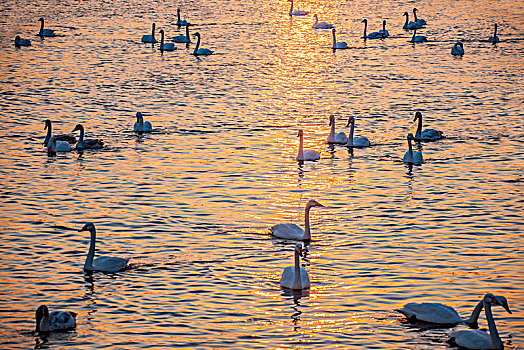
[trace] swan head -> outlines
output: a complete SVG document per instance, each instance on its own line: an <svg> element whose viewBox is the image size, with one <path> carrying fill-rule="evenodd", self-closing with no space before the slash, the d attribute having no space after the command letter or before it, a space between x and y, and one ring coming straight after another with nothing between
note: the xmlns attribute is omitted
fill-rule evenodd
<svg viewBox="0 0 524 350"><path fill-rule="evenodd" d="M335 117L334 115L330 115L329 118L329 126L333 125L335 121ZM335 31L333 28L333 32Z"/></svg>
<svg viewBox="0 0 524 350"><path fill-rule="evenodd" d="M407 16L408 17L409 16L408 12L404 12L403 16Z"/></svg>
<svg viewBox="0 0 524 350"><path fill-rule="evenodd" d="M21 39L22 38L18 35L16 36L15 37L15 43L20 43Z"/></svg>
<svg viewBox="0 0 524 350"><path fill-rule="evenodd" d="M295 251L302 257L303 257L303 250L302 243L297 243L295 247Z"/></svg>
<svg viewBox="0 0 524 350"><path fill-rule="evenodd" d="M385 26L387 22L385 21L387 20L383 20L383 26Z"/></svg>
<svg viewBox="0 0 524 350"><path fill-rule="evenodd" d="M417 111L415 114L415 116L413 120L414 121L415 121L420 118L421 120L422 116L421 112Z"/></svg>
<svg viewBox="0 0 524 350"><path fill-rule="evenodd" d="M85 129L83 128L82 124L77 124L73 130L72 131L72 132L79 131L79 130L82 131Z"/></svg>
<svg viewBox="0 0 524 350"><path fill-rule="evenodd" d="M163 35L164 34L164 30L162 29L158 32L161 33Z"/></svg>
<svg viewBox="0 0 524 350"><path fill-rule="evenodd" d="M44 130L45 130L49 127L51 127L51 123L50 119L46 119L48 120L45 120L45 125Z"/></svg>
<svg viewBox="0 0 524 350"><path fill-rule="evenodd" d="M511 309L510 311L509 306L506 298L502 296L495 296L491 293L487 293L484 298L484 301L491 304L496 305L502 306L509 314L512 314Z"/></svg>
<svg viewBox="0 0 524 350"><path fill-rule="evenodd" d="M35 329L37 332L42 331L48 331L48 329L41 329L41 322L46 316L47 318L49 317L49 313L48 309L46 305L42 305L38 307L35 313L36 323L36 329Z"/></svg>
<svg viewBox="0 0 524 350"><path fill-rule="evenodd" d="M355 123L355 118L352 116L351 115L348 119L348 121L346 127L349 127L350 125Z"/></svg>
<svg viewBox="0 0 524 350"><path fill-rule="evenodd" d="M417 8L413 8L413 12L415 13L419 10Z"/></svg>
<svg viewBox="0 0 524 350"><path fill-rule="evenodd" d="M414 137L412 133L409 133L407 136L407 140L410 141L410 140L414 140Z"/></svg>
<svg viewBox="0 0 524 350"><path fill-rule="evenodd" d="M312 200L309 200L306 206L307 207L309 208L314 207L323 207L325 206L313 199L310 199Z"/></svg>
<svg viewBox="0 0 524 350"><path fill-rule="evenodd" d="M177 8L177 13L179 14L181 12L180 8Z"/></svg>
<svg viewBox="0 0 524 350"><path fill-rule="evenodd" d="M463 48L463 43L462 42L458 42L454 45L459 46L462 48Z"/></svg>
<svg viewBox="0 0 524 350"><path fill-rule="evenodd" d="M298 131L297 137L302 137L303 135L303 131L304 130L300 129Z"/></svg>
<svg viewBox="0 0 524 350"><path fill-rule="evenodd" d="M143 121L143 116L141 112L138 112L136 113L137 123L140 123L141 118Z"/></svg>
<svg viewBox="0 0 524 350"><path fill-rule="evenodd" d="M198 32L194 33L193 35L198 37L199 39L200 37L200 33Z"/></svg>
<svg viewBox="0 0 524 350"><path fill-rule="evenodd" d="M95 227L93 223L87 223L77 232L90 231L91 233L95 232Z"/></svg>
<svg viewBox="0 0 524 350"><path fill-rule="evenodd" d="M362 22L363 23L367 23L367 19L363 19Z"/></svg>
<svg viewBox="0 0 524 350"><path fill-rule="evenodd" d="M39 18L38 21L44 22L44 19L43 18Z"/></svg>

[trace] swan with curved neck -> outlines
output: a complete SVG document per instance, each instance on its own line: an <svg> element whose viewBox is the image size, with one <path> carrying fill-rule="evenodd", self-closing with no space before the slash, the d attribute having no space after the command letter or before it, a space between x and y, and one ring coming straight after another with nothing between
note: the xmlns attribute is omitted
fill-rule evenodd
<svg viewBox="0 0 524 350"><path fill-rule="evenodd" d="M129 258L125 259L116 257L109 257L101 256L94 259L95 251L96 235L96 231L95 227L93 223L86 223L79 232L85 231L89 231L91 235L90 245L88 254L86 258L84 266L84 270L91 271L113 272L117 272L126 269Z"/></svg>
<svg viewBox="0 0 524 350"><path fill-rule="evenodd" d="M419 29L423 26L415 22L409 22L409 16L408 12L404 12L404 14L403 14L406 18L404 25L403 24L403 29L408 30Z"/></svg>
<svg viewBox="0 0 524 350"><path fill-rule="evenodd" d="M314 15L315 21L315 22L312 26L313 29L331 29L335 27L333 25L326 22L320 22L319 23L317 14Z"/></svg>
<svg viewBox="0 0 524 350"><path fill-rule="evenodd" d="M379 30L379 34L380 34L382 38L385 38L389 36L389 33L387 29L386 31L386 20L383 20L383 29Z"/></svg>
<svg viewBox="0 0 524 350"><path fill-rule="evenodd" d="M499 299L492 294L489 293L484 297L483 302L487 323L488 321L489 334L479 330L464 330L452 332L450 335L450 342L454 343L462 348L471 349L503 349L504 347L503 343L497 330L492 312L492 305L502 305L506 311L511 314L512 313L507 303L501 304Z"/></svg>
<svg viewBox="0 0 524 350"><path fill-rule="evenodd" d="M39 20L41 23L40 30L38 34L39 36L46 37L52 37L56 35L52 29L44 29L44 18L39 18Z"/></svg>
<svg viewBox="0 0 524 350"><path fill-rule="evenodd" d="M487 42L496 43L500 42L500 40L498 36L497 35L497 27L498 27L496 23L494 25L494 32L493 36L490 36Z"/></svg>
<svg viewBox="0 0 524 350"><path fill-rule="evenodd" d="M407 136L408 146L408 150L405 154L403 160L403 162L415 165L420 165L423 163L423 159L422 152L420 151L413 151L412 146L413 135L414 134L410 133Z"/></svg>
<svg viewBox="0 0 524 350"><path fill-rule="evenodd" d="M200 48L201 36L199 32L195 33L195 36L197 36L197 43L194 50L193 55L198 56L203 55L205 56L210 55L214 52L213 51L206 48Z"/></svg>
<svg viewBox="0 0 524 350"><path fill-rule="evenodd" d="M137 112L136 114L137 122L135 122L134 127L134 132L141 133L147 133L152 132L152 126L150 122L148 121L144 121L143 116L141 112Z"/></svg>
<svg viewBox="0 0 524 350"><path fill-rule="evenodd" d="M15 47L30 46L31 46L31 41L28 39L23 39L18 35L16 36L14 41Z"/></svg>
<svg viewBox="0 0 524 350"><path fill-rule="evenodd" d="M50 314L47 305L42 305L37 308L35 315L36 321L36 325L35 332L42 332L63 331L73 329L76 327L76 319L77 313L69 311L52 311Z"/></svg>
<svg viewBox="0 0 524 350"><path fill-rule="evenodd" d="M101 140L97 139L84 139L84 128L82 124L77 124L73 130L72 132L79 131L80 131L80 134L78 142L76 146L76 149L80 150L87 149L93 149L102 148L104 143Z"/></svg>
<svg viewBox="0 0 524 350"><path fill-rule="evenodd" d="M184 35L178 35L173 38L173 41L179 43L191 43L191 41L189 33L189 26L185 26L185 30L186 34Z"/></svg>
<svg viewBox="0 0 524 350"><path fill-rule="evenodd" d="M365 147L369 147L370 143L369 139L364 136L356 137L354 137L355 122L355 118L351 116L350 116L348 120L348 122L346 126L347 127L351 126L350 128L350 132L346 146L349 147L358 147L360 148Z"/></svg>
<svg viewBox="0 0 524 350"><path fill-rule="evenodd" d="M180 27L181 26L187 26L191 25L190 23L185 20L181 20L181 14L180 16L181 11L180 8L177 8L177 22L175 24Z"/></svg>
<svg viewBox="0 0 524 350"><path fill-rule="evenodd" d="M161 40L159 49L162 51L174 51L176 48L174 44L175 43L165 43L164 40L165 36L163 28L159 31L161 35Z"/></svg>
<svg viewBox="0 0 524 350"><path fill-rule="evenodd" d="M342 41L343 42L337 42L336 39L336 33L335 35L336 30L334 27L332 30L333 42L332 49L347 49L348 47L347 43Z"/></svg>
<svg viewBox="0 0 524 350"><path fill-rule="evenodd" d="M291 4L291 5L289 13L290 16L305 16L309 14L309 12L308 11L298 10L293 11L293 0L289 0L289 1Z"/></svg>
<svg viewBox="0 0 524 350"><path fill-rule="evenodd" d="M417 8L413 8L414 20L414 22L422 26L427 24L427 23L424 19L420 18L417 18L417 13L418 9Z"/></svg>
<svg viewBox="0 0 524 350"><path fill-rule="evenodd" d="M425 36L416 35L417 28L415 28L413 34L412 38L411 38L410 42L415 43L427 42L427 37Z"/></svg>
<svg viewBox="0 0 524 350"><path fill-rule="evenodd" d="M375 39L382 38L382 35L378 32L373 32L368 35L365 33L367 33L367 29L368 23L367 19L363 19L362 22L363 24L364 22L364 33L362 37L364 39Z"/></svg>
<svg viewBox="0 0 524 350"><path fill-rule="evenodd" d="M329 125L331 128L330 134L329 134L327 139L327 143L346 144L348 140L348 139L344 132L335 133L335 116L330 114L329 119Z"/></svg>
<svg viewBox="0 0 524 350"><path fill-rule="evenodd" d="M458 42L456 43L455 43L451 50L451 54L456 56L460 56L464 55L465 51L464 50L463 44L462 42Z"/></svg>
<svg viewBox="0 0 524 350"><path fill-rule="evenodd" d="M300 129L298 132L297 137L299 137L299 147L298 154L296 158L297 161L314 161L320 159L320 152L312 150L304 150L303 147L303 130Z"/></svg>
<svg viewBox="0 0 524 350"><path fill-rule="evenodd" d="M300 256L303 256L302 251L302 244L298 242L295 246L294 255L294 267L289 266L284 269L280 281L280 286L288 289L299 290L306 289L310 288L310 282L309 277L307 271L304 267L300 266Z"/></svg>
<svg viewBox="0 0 524 350"><path fill-rule="evenodd" d="M309 219L310 213L310 209L314 207L322 207L324 206L315 200L311 199L306 205L305 210L305 231L296 224L288 223L283 223L275 225L270 228L271 233L276 237L285 239L296 240L300 240L307 241L311 240L310 222Z"/></svg>
<svg viewBox="0 0 524 350"><path fill-rule="evenodd" d="M417 121L418 118L418 124L416 132L414 138L415 141L436 141L441 139L444 137L442 132L438 130L434 129L426 129L422 132L422 116L421 112L417 111L415 114L415 119L414 117L413 121Z"/></svg>
<svg viewBox="0 0 524 350"><path fill-rule="evenodd" d="M76 138L74 135L66 134L61 134L59 135L55 135L53 136L57 142L60 141L64 141L72 144L76 142ZM50 119L46 119L48 120L45 120L45 125L44 130L48 129L47 130L47 134L44 140L44 146L47 147L50 140L52 136L52 123Z"/></svg>
<svg viewBox="0 0 524 350"><path fill-rule="evenodd" d="M158 42L155 37L155 28L156 24L154 22L152 25L152 34L150 35L143 35L141 39L142 42L147 43L156 43Z"/></svg>

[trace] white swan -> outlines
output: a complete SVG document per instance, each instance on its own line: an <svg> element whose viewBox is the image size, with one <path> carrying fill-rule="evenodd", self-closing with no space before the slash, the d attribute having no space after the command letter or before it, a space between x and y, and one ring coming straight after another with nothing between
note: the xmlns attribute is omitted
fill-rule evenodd
<svg viewBox="0 0 524 350"><path fill-rule="evenodd" d="M296 158L297 161L314 161L320 159L320 152L312 150L304 150L303 147L303 130L299 129L297 137L299 137L300 138L298 154Z"/></svg>
<svg viewBox="0 0 524 350"><path fill-rule="evenodd" d="M444 137L442 132L438 130L434 129L426 129L422 132L422 116L421 112L416 112L413 121L417 121L418 118L418 124L416 132L414 138L415 141L436 141L441 139Z"/></svg>
<svg viewBox="0 0 524 350"><path fill-rule="evenodd" d="M163 28L159 31L161 35L161 40L159 49L162 51L174 51L176 48L174 44L175 43L164 43L164 37L165 37Z"/></svg>
<svg viewBox="0 0 524 350"><path fill-rule="evenodd" d="M180 27L181 26L187 26L191 25L190 23L185 20L181 20L180 12L181 12L180 8L177 8L177 22L175 24Z"/></svg>
<svg viewBox="0 0 524 350"><path fill-rule="evenodd" d="M324 22L318 22L318 18L317 14L314 15L315 21L315 22L312 26L313 29L331 29L335 27L331 24Z"/></svg>
<svg viewBox="0 0 524 350"><path fill-rule="evenodd" d="M451 54L453 55L460 56L464 55L465 52L463 47L463 43L462 42L458 42L456 43L455 43L451 50Z"/></svg>
<svg viewBox="0 0 524 350"><path fill-rule="evenodd" d="M18 35L16 36L14 41L15 47L27 46L31 46L31 41L28 39L23 39Z"/></svg>
<svg viewBox="0 0 524 350"><path fill-rule="evenodd" d="M403 162L412 164L417 165L421 165L423 162L423 158L422 153L421 151L417 151L413 152L412 145L411 141L413 140L413 135L414 134L410 133L407 135L408 145L408 150L405 154L403 160Z"/></svg>
<svg viewBox="0 0 524 350"><path fill-rule="evenodd" d="M56 155L56 152L68 152L72 151L71 145L67 142L65 141L58 141L54 138L56 137L51 137L48 143L47 150L48 148L48 156L52 156Z"/></svg>
<svg viewBox="0 0 524 350"><path fill-rule="evenodd" d="M52 37L56 35L52 29L44 29L44 20L43 18L39 18L39 20L41 23L41 24L40 30L38 34L39 36L48 37Z"/></svg>
<svg viewBox="0 0 524 350"><path fill-rule="evenodd" d="M173 41L179 43L191 43L189 32L189 26L185 26L186 30L186 35L178 35L173 38Z"/></svg>
<svg viewBox="0 0 524 350"><path fill-rule="evenodd" d="M305 16L309 14L309 12L308 11L298 10L293 11L293 0L289 0L290 3L291 1L291 7L289 13L290 16Z"/></svg>
<svg viewBox="0 0 524 350"><path fill-rule="evenodd" d="M418 9L417 8L413 8L414 20L415 23L417 23L422 26L427 24L427 23L424 19L420 18L417 18L417 13Z"/></svg>
<svg viewBox="0 0 524 350"><path fill-rule="evenodd" d="M101 140L97 139L84 139L84 129L82 124L77 124L73 130L74 131L71 132L80 131L80 136L76 146L76 149L80 150L87 149L93 149L102 148L104 143Z"/></svg>
<svg viewBox="0 0 524 350"><path fill-rule="evenodd" d="M155 43L159 42L155 39L155 28L156 24L154 22L152 25L152 34L150 35L144 35L142 36L141 41L145 43Z"/></svg>
<svg viewBox="0 0 524 350"><path fill-rule="evenodd" d="M306 289L310 288L310 282L309 277L307 271L304 267L300 266L300 256L302 256L302 243L297 243L295 247L294 254L294 265L292 268L291 266L287 267L283 270L280 282L281 287L295 290L299 290Z"/></svg>
<svg viewBox="0 0 524 350"><path fill-rule="evenodd" d="M408 12L404 12L404 14L402 15L406 16L406 19L402 29L404 29L408 30L419 29L423 27L421 24L414 22L409 22L409 16Z"/></svg>
<svg viewBox="0 0 524 350"><path fill-rule="evenodd" d="M349 127L351 124L350 132L346 146L349 147L356 147L360 148L365 147L369 147L370 145L370 141L364 136L356 137L352 136L354 135L355 123L355 118L351 116L350 116L347 123L346 127Z"/></svg>
<svg viewBox="0 0 524 350"><path fill-rule="evenodd" d="M58 141L64 141L72 144L76 142L76 138L74 135L68 134L63 134L59 135L55 135L53 136L57 142L58 144ZM45 119L45 125L44 130L48 129L47 130L47 133L44 142L44 146L47 147L50 139L51 139L52 135L52 124L51 120L47 119L46 121Z"/></svg>
<svg viewBox="0 0 524 350"><path fill-rule="evenodd" d="M389 36L389 33L387 29L386 31L386 20L383 20L383 29L379 30L379 34L380 34L382 38L385 38Z"/></svg>
<svg viewBox="0 0 524 350"><path fill-rule="evenodd" d="M204 55L210 55L214 52L213 51L206 48L199 48L201 39L200 33L196 32L198 33L195 33L195 36L197 36L197 43L194 50L193 55L197 56Z"/></svg>
<svg viewBox="0 0 524 350"><path fill-rule="evenodd" d="M417 29L415 27L413 34L412 38L411 38L410 42L415 43L427 42L427 37L425 36L417 36L416 33Z"/></svg>
<svg viewBox="0 0 524 350"><path fill-rule="evenodd" d="M348 140L348 139L344 132L335 133L335 116L330 114L329 119L329 125L331 128L330 134L328 135L327 142L328 143L346 144Z"/></svg>
<svg viewBox="0 0 524 350"><path fill-rule="evenodd" d="M152 132L152 126L150 122L148 121L144 121L143 116L141 112L137 112L136 114L137 122L135 122L134 127L134 132L142 133L146 132L144 133Z"/></svg>
<svg viewBox="0 0 524 350"><path fill-rule="evenodd" d="M271 233L276 237L285 239L296 240L302 240L307 241L311 240L311 234L309 220L309 212L312 207L322 207L324 206L315 200L311 199L306 205L305 210L305 231L296 224L288 223L284 223L275 225L270 228Z"/></svg>
<svg viewBox="0 0 524 350"><path fill-rule="evenodd" d="M362 22L363 24L364 22L364 33L362 37L364 39L377 39L382 38L382 35L378 32L373 32L368 35L366 35L367 31L367 27L368 23L367 19L363 19Z"/></svg>
<svg viewBox="0 0 524 350"><path fill-rule="evenodd" d="M495 43L501 42L497 35L497 27L498 27L496 23L494 25L494 32L493 36L490 36L488 40L488 42Z"/></svg>
<svg viewBox="0 0 524 350"><path fill-rule="evenodd" d="M333 40L332 50L333 49L347 49L348 47L347 43L342 41L343 42L336 42L336 36L335 34L336 30L334 27L332 30Z"/></svg>
<svg viewBox="0 0 524 350"><path fill-rule="evenodd" d="M91 237L89 251L84 264L84 270L91 271L113 272L117 272L125 269L130 258L125 259L116 257L106 257L104 256L98 257L94 260L93 260L95 252L96 232L95 227L93 223L86 223L84 227L78 231L80 232L84 231L88 231L91 233Z"/></svg>
<svg viewBox="0 0 524 350"><path fill-rule="evenodd" d="M503 343L498 333L493 316L491 308L492 304L503 306L508 313L512 313L507 304L500 304L498 299L491 294L486 294L483 300L486 318L487 322L488 322L489 334L479 330L463 330L452 332L450 335L450 342L454 343L462 348L473 349L504 349Z"/></svg>
<svg viewBox="0 0 524 350"><path fill-rule="evenodd" d="M50 314L46 305L42 305L38 307L35 313L36 323L36 332L42 332L63 331L73 329L76 327L76 319L77 313L69 311L52 311Z"/></svg>

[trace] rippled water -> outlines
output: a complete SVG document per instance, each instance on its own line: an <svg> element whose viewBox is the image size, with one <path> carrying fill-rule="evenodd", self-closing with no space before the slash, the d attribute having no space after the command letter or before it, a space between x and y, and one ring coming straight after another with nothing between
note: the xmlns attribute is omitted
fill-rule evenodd
<svg viewBox="0 0 524 350"><path fill-rule="evenodd" d="M409 301L442 301L466 316L486 291L507 296L513 315L494 307L498 329L507 349L524 347L523 197L524 143L524 6L517 2L439 1L391 2L301 1L297 4L337 26L338 40L349 42L350 50L331 52L331 33L311 30L312 17L289 19L288 1L185 1L181 3L129 1L47 2L4 0L0 17L0 106L1 241L0 250L0 347L99 348L389 348L443 349L450 329L421 329L407 323L394 309ZM285 296L278 283L282 269L291 265L294 243L269 237L268 226L287 221L303 224L303 207L311 197L327 206L311 210L313 237L303 262L313 283L308 296ZM140 41L154 20L171 37L180 33L174 22L178 5L214 55L199 59L189 54L195 45L164 53ZM108 146L102 150L48 156L42 146L44 119L53 119L55 132L68 132L82 122L88 135L102 138ZM97 253L132 257L130 269L116 274L84 273L82 269L89 242L88 233L77 231L89 220L98 228ZM406 147L405 135L416 127L412 120L415 110L423 113L427 125L443 131L447 139L421 145L426 163L410 168L401 162ZM35 309L41 304L77 312L78 329L45 339L33 334ZM357 134L368 136L374 147L350 152L343 146L327 147L328 115L334 113L341 131L350 115L357 117ZM402 28L402 13L416 6L429 25L418 33L428 36L429 43L412 45ZM323 151L321 161L296 164L297 129L304 129L306 147ZM381 19L387 19L390 39L362 41L363 17L369 18L371 32L380 29ZM155 133L137 137L131 130L138 109L153 123ZM60 36L43 40L35 36L41 15ZM463 40L466 53L461 59L449 54L454 41ZM33 46L15 50L12 39L18 34L33 41ZM484 42L497 22L502 43L494 45ZM483 315L479 327L488 328Z"/></svg>

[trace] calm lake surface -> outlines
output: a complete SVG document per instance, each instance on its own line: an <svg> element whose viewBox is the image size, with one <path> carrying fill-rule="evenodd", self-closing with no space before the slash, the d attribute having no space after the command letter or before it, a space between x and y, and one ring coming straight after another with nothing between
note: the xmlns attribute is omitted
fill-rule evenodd
<svg viewBox="0 0 524 350"><path fill-rule="evenodd" d="M524 349L523 173L524 160L524 4L512 1L300 1L294 5L311 12L308 17L290 19L288 1L51 1L6 0L0 12L0 172L1 218L0 271L0 347L8 349L38 347L56 349L163 348L446 349L449 333L467 326L431 329L415 327L393 310L410 301L443 302L466 317L486 292L507 296L512 315L494 306L496 324L507 349ZM267 228L282 221L303 225L304 205L313 197L326 206L310 211L313 239L302 262L312 281L310 293L300 297L285 295L278 284L282 269L293 264L294 242L270 238ZM202 46L215 51L212 56L197 58L190 54L196 43L162 54L155 45L140 43L141 35L150 34L152 21L170 37L185 33L174 24L179 5L183 15L202 36ZM55 133L67 133L82 122L88 137L103 138L104 150L64 153L49 158L43 145L45 119L50 118ZM89 244L89 232L77 232L88 221L97 225L97 254L131 257L131 269L115 274L84 273L83 265ZM35 308L44 303L52 310L64 309L78 312L76 330L41 338L33 333ZM424 152L425 164L411 168L402 162L408 132L415 132L414 111L423 112L425 126L444 131L445 140L414 145ZM372 147L349 152L345 146L326 146L329 114L336 115L337 131L344 131L348 116L356 117L356 134L369 137ZM408 44L411 33L402 30L404 12L416 6L429 25L416 33L428 36L429 43ZM332 33L312 30L313 14L337 27L337 40L349 42L350 50L331 51ZM322 151L320 161L297 164L298 128L304 130L306 148ZM386 18L391 38L362 41L363 18L369 18L368 32L378 31ZM153 123L153 134L138 136L132 131L137 110ZM60 36L42 39L37 36L40 16ZM16 49L12 43L16 34L32 40L32 46ZM456 40L463 41L466 53L462 58L449 54ZM485 42L499 24L499 45ZM479 328L488 329L483 313Z"/></svg>

